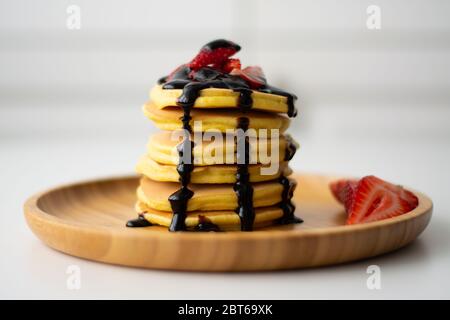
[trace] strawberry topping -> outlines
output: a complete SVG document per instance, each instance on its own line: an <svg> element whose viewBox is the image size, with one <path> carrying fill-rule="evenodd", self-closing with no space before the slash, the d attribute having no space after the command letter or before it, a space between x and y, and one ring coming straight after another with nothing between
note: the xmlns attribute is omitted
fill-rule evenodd
<svg viewBox="0 0 450 320"><path fill-rule="evenodd" d="M234 68L229 74L238 76L245 80L250 86L252 89L256 89L267 84L266 79L261 67L257 66L250 66L241 70L241 69Z"/></svg>
<svg viewBox="0 0 450 320"><path fill-rule="evenodd" d="M225 73L229 73L234 69L241 69L241 63L239 59L228 59L221 68Z"/></svg>
<svg viewBox="0 0 450 320"><path fill-rule="evenodd" d="M249 66L242 69L241 62L238 58L229 58L240 50L240 46L230 41L222 39L218 39L209 43L202 47L200 51L189 63L181 65L170 74L165 81L178 80L186 80L203 81L227 79L239 80L247 87L254 89L258 89L265 86L267 83L263 70L258 66Z"/></svg>
<svg viewBox="0 0 450 320"><path fill-rule="evenodd" d="M235 54L241 48L236 44L227 40L220 39L209 43L204 46L193 60L188 64L191 69L196 70L200 69L200 68L212 65L221 66L227 61L229 57Z"/></svg>
<svg viewBox="0 0 450 320"><path fill-rule="evenodd" d="M397 216L409 212L418 206L418 198L411 192L400 186L392 184L374 176L367 176L359 180L340 180L330 183L330 189L337 200L343 204L347 213L347 224L352 224L370 222Z"/></svg>

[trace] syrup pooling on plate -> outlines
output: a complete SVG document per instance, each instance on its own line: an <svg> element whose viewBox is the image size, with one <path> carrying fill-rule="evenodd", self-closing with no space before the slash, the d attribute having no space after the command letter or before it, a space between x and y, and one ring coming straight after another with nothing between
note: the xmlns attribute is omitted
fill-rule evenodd
<svg viewBox="0 0 450 320"><path fill-rule="evenodd" d="M148 220L147 221L143 215L145 213L140 213L142 214L139 214L138 218L130 220L127 222L126 226L129 227L135 228L136 227L147 227L152 225Z"/></svg>

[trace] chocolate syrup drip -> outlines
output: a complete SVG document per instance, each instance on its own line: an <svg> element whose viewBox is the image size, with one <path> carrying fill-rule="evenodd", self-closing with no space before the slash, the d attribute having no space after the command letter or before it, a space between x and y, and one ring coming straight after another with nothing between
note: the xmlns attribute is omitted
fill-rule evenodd
<svg viewBox="0 0 450 320"><path fill-rule="evenodd" d="M192 132L192 129L190 123L191 118L190 113L192 105L178 100L178 104L183 108L183 115L181 118L182 124L185 131L183 140L177 147L179 158L179 162L177 166L177 171L179 175L179 179L182 187L174 193L170 195L168 199L171 205L173 215L169 230L170 231L180 231L186 229L185 221L188 201L193 196L194 192L187 187L190 182L191 174L194 168L194 159L193 150L195 143L189 139Z"/></svg>
<svg viewBox="0 0 450 320"><path fill-rule="evenodd" d="M164 76L162 77L157 80L157 84L161 85L165 83L166 81L167 83L167 76Z"/></svg>
<svg viewBox="0 0 450 320"><path fill-rule="evenodd" d="M200 215L198 216L199 220L199 224L194 228L194 231L207 232L219 232L221 231L219 227L213 223L206 217L202 215Z"/></svg>
<svg viewBox="0 0 450 320"><path fill-rule="evenodd" d="M192 119L190 115L191 107L193 106L186 104L181 104L181 102L178 104L180 104L183 110L183 115L180 119L182 122L182 127L185 131L184 140L190 140L190 133L192 133L192 129L190 124L190 120Z"/></svg>
<svg viewBox="0 0 450 320"><path fill-rule="evenodd" d="M286 224L301 223L304 221L294 215L295 210L295 206L291 201L294 191L296 187L296 182L291 180L284 176L279 177L279 183L283 186L282 195L282 200L279 206L283 211L283 216L278 220L279 224Z"/></svg>
<svg viewBox="0 0 450 320"><path fill-rule="evenodd" d="M130 220L126 223L126 226L129 227L133 228L140 227L147 227L152 225L148 220L147 221L143 215L144 214L139 214L138 218Z"/></svg>
<svg viewBox="0 0 450 320"><path fill-rule="evenodd" d="M250 175L248 169L248 165L250 161L249 142L247 136L238 134L237 139L237 146L242 146L242 142L244 142L245 149L243 154L241 148L237 147L237 165L236 182L233 188L237 196L238 204L236 211L240 218L241 222L241 231L252 231L255 215L253 204L253 188L250 179ZM246 117L240 117L238 120L238 129L241 129L244 134L247 130L249 125L249 119Z"/></svg>
<svg viewBox="0 0 450 320"><path fill-rule="evenodd" d="M171 195L170 195L168 199L171 205L172 210L173 214L172 220L168 231L178 231L185 230L186 228L185 222L187 207L188 200L192 197L194 193L186 186L182 186L181 188Z"/></svg>
<svg viewBox="0 0 450 320"><path fill-rule="evenodd" d="M286 144L284 161L289 161L292 159L296 152L298 147L298 145L294 140L289 134L285 134Z"/></svg>

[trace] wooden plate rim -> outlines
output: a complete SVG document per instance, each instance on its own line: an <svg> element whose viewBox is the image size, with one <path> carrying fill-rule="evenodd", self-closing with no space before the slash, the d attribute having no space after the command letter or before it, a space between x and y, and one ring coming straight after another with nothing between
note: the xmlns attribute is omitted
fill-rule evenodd
<svg viewBox="0 0 450 320"><path fill-rule="evenodd" d="M50 223L60 225L61 227L79 230L85 232L88 230L97 234L104 234L108 236L112 234L123 236L129 235L135 237L150 238L157 237L155 238L167 237L188 240L193 240L209 238L213 238L218 241L235 240L249 240L262 238L266 239L268 234L273 238L291 238L314 237L324 235L365 231L371 229L376 229L400 223L406 220L414 219L426 214L432 214L433 204L431 199L423 193L407 187L406 188L414 193L419 199L419 204L417 208L405 214L393 218L362 224L327 227L307 229L281 230L259 230L256 232L240 232L206 233L183 232L171 233L159 232L137 233L133 230L125 227L125 220L123 229L115 226L94 226L87 224L66 220L55 216L44 211L39 207L39 200L43 197L51 193L88 184L103 183L112 183L127 180L138 179L139 177L135 175L125 175L123 176L117 176L93 179L88 179L60 185L37 193L26 200L24 204L24 212L26 220L30 225L30 220L36 219L44 223ZM327 180L340 176L328 175L306 174L306 175L319 177Z"/></svg>

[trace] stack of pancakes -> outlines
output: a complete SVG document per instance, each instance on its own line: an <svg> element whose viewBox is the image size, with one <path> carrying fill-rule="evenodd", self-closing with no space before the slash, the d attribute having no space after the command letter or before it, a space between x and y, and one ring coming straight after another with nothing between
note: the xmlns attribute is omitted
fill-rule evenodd
<svg viewBox="0 0 450 320"><path fill-rule="evenodd" d="M190 114L193 133L190 138L195 142L194 136L198 134L202 142L193 147L194 167L191 173L189 188L193 191L193 195L187 202L185 225L187 230L215 229L220 230L241 230L241 219L236 210L238 206L238 197L233 187L236 182L237 162L230 164L226 159L236 158L236 140L225 136L238 127L238 122L244 117L248 119L248 128L260 133L260 129L267 129L266 144L258 140L262 137L250 137L250 150L255 145L270 148L273 139L270 135L272 129L279 130L278 144L279 146L277 164L269 164L279 170L265 174L260 169L270 166L257 159L257 163L248 165L248 170L253 189L254 229L281 222L284 215L283 209L283 192L286 188L281 180L291 174L288 163L296 149L296 144L289 135L284 134L290 120L284 115L272 112L266 112L258 110L277 110L281 113L286 113L288 108L285 97L257 92L258 100L254 99L252 109L244 114L237 107L237 95L232 90L211 88L202 90ZM183 135L173 132L182 128L183 109L176 105L176 99L182 94L181 90L165 90L159 85L151 90L151 101L143 106L144 114L155 123L157 127L165 131L158 132L150 137L146 154L139 161L136 168L137 172L143 176L137 191L138 199L136 209L149 223L170 227L173 219L173 214L169 197L180 188L180 175L177 170L179 159L177 148ZM215 144L203 133L219 131L224 135L222 158L213 153L221 146L215 148L207 146ZM292 192L296 182L290 181L288 193ZM200 132L194 131L199 127L194 125L194 121L201 121ZM288 223L293 217L289 216L283 223ZM284 201L290 201L288 194Z"/></svg>
<svg viewBox="0 0 450 320"><path fill-rule="evenodd" d="M150 136L146 154L137 163L137 172L143 176L137 191L136 209L140 218L128 222L126 226L135 227L154 225L166 226L170 231L216 231L237 230L248 231L276 224L286 224L302 222L294 215L295 207L291 200L296 184L287 177L292 173L288 164L297 149L297 143L285 132L289 125L289 118L296 115L294 104L295 96L268 85L260 67L240 69L240 63L233 72L223 71L224 67L210 67L208 59L222 59L224 51L228 56L241 48L237 45L227 40L216 40L206 45L192 62L181 66L152 89L150 93L150 101L143 106L144 113L162 131ZM224 63L234 63L238 60L225 57Z"/></svg>

